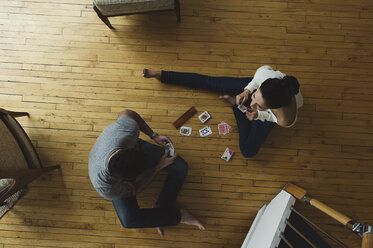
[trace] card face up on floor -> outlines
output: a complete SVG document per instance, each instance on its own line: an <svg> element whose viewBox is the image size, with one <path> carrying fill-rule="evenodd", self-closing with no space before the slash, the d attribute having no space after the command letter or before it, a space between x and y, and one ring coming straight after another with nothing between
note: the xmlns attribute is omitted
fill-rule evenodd
<svg viewBox="0 0 373 248"><path fill-rule="evenodd" d="M181 135L190 136L192 131L192 128L190 127L182 126L180 129L180 133Z"/></svg>
<svg viewBox="0 0 373 248"><path fill-rule="evenodd" d="M208 126L205 127L199 130L200 135L201 137L205 137L213 133L212 132L212 131L210 127Z"/></svg>
<svg viewBox="0 0 373 248"><path fill-rule="evenodd" d="M227 147L221 158L226 161L228 162L232 156L234 152L232 151L234 150L232 150Z"/></svg>
<svg viewBox="0 0 373 248"><path fill-rule="evenodd" d="M205 111L200 115L198 116L200 117L198 117L202 123L205 123L207 120L211 118L210 114L206 111Z"/></svg>

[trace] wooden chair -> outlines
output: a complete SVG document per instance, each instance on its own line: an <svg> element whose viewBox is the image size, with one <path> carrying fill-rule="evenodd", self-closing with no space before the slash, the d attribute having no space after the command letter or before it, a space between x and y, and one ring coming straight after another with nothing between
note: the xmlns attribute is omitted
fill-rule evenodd
<svg viewBox="0 0 373 248"><path fill-rule="evenodd" d="M125 15L138 14L151 12L166 11L172 10L176 11L177 21L180 22L180 0L118 0L93 0L93 8L99 17L110 29L114 29L107 17L121 16Z"/></svg>
<svg viewBox="0 0 373 248"><path fill-rule="evenodd" d="M29 114L25 112L14 112L1 109L0 110L0 179L12 179L10 184L0 192L0 204L4 203L5 200L31 182L43 173L59 168L59 165L55 166L43 168L41 162L37 153L29 138L21 126L16 120L15 117L25 116L29 116Z"/></svg>

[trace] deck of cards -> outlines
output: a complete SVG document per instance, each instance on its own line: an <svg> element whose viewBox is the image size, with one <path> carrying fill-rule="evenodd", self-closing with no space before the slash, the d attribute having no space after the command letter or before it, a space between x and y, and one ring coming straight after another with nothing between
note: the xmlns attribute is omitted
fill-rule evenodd
<svg viewBox="0 0 373 248"><path fill-rule="evenodd" d="M174 148L172 144L173 143L167 143L166 146L168 146L167 151L169 151L169 154L172 158L174 156L175 152Z"/></svg>
<svg viewBox="0 0 373 248"><path fill-rule="evenodd" d="M180 129L180 133L181 135L190 136L192 131L192 128L190 127L182 126Z"/></svg>
<svg viewBox="0 0 373 248"><path fill-rule="evenodd" d="M205 127L199 130L200 135L201 137L205 137L213 133L212 132L212 131L210 127L208 126Z"/></svg>
<svg viewBox="0 0 373 248"><path fill-rule="evenodd" d="M227 147L221 158L226 161L228 162L232 156L234 152L232 151L234 150L232 150Z"/></svg>
<svg viewBox="0 0 373 248"><path fill-rule="evenodd" d="M206 111L205 111L200 115L198 117L202 123L204 123L209 119L211 118L210 114Z"/></svg>
<svg viewBox="0 0 373 248"><path fill-rule="evenodd" d="M226 123L222 121L219 125L218 123L218 128L219 134L223 134L224 135L228 133L229 133L231 127Z"/></svg>

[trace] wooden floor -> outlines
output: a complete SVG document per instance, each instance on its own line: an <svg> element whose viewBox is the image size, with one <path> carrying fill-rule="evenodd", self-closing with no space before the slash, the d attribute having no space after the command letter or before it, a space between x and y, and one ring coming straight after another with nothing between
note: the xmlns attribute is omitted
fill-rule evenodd
<svg viewBox="0 0 373 248"><path fill-rule="evenodd" d="M174 12L168 12L110 18L117 31L112 31L103 24L92 9L92 2L88 0L0 0L0 107L12 110L29 112L32 117L19 119L35 145L45 166L60 164L62 168L38 179L31 184L27 193L0 221L0 248L27 247L98 247L102 248L147 247L240 247L243 240L259 208L273 198L287 182L293 182L306 189L320 200L349 216L363 222L373 222L373 113L373 2L369 0L281 0L181 1L181 23L177 23ZM189 162L190 171L178 200L179 205L187 208L206 225L207 231L200 231L185 225L167 228L165 237L161 239L154 229L125 229L120 225L111 203L98 195L90 184L87 169L88 153L101 131L116 119L118 112L126 108L139 112L154 130L170 136L178 153ZM297 124L292 129L274 128L264 146L255 158L245 159L239 152L237 127L230 107L215 94L203 91L163 85L155 80L142 78L142 68L162 69L204 73L217 76L252 76L256 69L265 64L299 79L304 99ZM203 126L196 117L186 123L194 129L191 137L181 137L171 123L192 105L200 112L207 110L213 117L208 123L215 133L207 138L199 138L196 130ZM350 247L360 247L360 239L333 220L299 202L296 208ZM141 206L150 207L154 202L165 177L162 173L145 193L139 196ZM232 126L232 132L224 136L218 134L216 125L223 120ZM229 163L219 158L227 146L237 152Z"/></svg>

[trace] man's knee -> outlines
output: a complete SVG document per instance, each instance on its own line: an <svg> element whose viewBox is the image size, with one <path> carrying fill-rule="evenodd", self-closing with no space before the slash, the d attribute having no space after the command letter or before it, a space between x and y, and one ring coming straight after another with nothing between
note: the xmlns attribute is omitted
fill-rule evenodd
<svg viewBox="0 0 373 248"><path fill-rule="evenodd" d="M183 159L182 159L179 155L175 161L175 168L177 172L177 173L179 176L186 177L188 173L188 163Z"/></svg>
<svg viewBox="0 0 373 248"><path fill-rule="evenodd" d="M244 147L243 147L240 149L243 156L247 158L251 158L255 156L258 153L259 149L260 148L252 147L248 147L250 148Z"/></svg>
<svg viewBox="0 0 373 248"><path fill-rule="evenodd" d="M135 222L136 223L134 218L126 218L124 219L120 218L120 221L123 227L130 229L132 228L136 228Z"/></svg>

